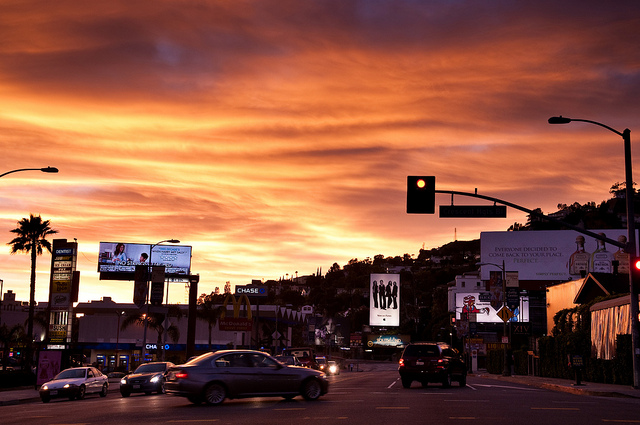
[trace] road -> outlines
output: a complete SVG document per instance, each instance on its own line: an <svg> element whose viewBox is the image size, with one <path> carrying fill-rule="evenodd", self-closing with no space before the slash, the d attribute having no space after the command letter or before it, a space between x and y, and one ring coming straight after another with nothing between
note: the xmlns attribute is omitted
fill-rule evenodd
<svg viewBox="0 0 640 425"><path fill-rule="evenodd" d="M510 384L484 377L468 377L468 387L453 386L447 389L435 384L424 388L415 382L410 389L403 389L394 366L388 365L373 371L345 373L332 377L329 393L316 402L308 402L299 397L289 401L279 398L259 398L239 400L227 400L220 406L193 405L183 398L165 395L134 395L123 399L117 390L117 384L113 384L108 396L104 398L92 395L81 401L54 400L47 404L41 402L0 407L0 421L1 425L106 424L114 425L169 424L297 424L330 424L361 425L394 424L474 424L499 425L515 423L519 425L586 424L640 424L640 399L631 399L577 395L533 388L518 384Z"/></svg>

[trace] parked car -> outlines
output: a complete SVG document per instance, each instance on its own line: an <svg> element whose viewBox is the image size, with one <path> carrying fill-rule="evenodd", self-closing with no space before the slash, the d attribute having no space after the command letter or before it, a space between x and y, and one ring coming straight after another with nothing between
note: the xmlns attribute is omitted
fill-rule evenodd
<svg viewBox="0 0 640 425"><path fill-rule="evenodd" d="M147 394L151 394L155 392L159 394L165 394L165 388L166 376L169 369L175 365L170 362L150 362L141 365L132 373L121 378L120 385L120 392L123 397L127 397L132 393L139 392L143 392Z"/></svg>
<svg viewBox="0 0 640 425"><path fill-rule="evenodd" d="M102 397L106 397L109 385L107 376L103 374L97 369L93 367L78 367L63 370L50 381L42 385L39 390L40 399L47 404L52 398L67 397L71 400L84 398L86 394L97 393Z"/></svg>
<svg viewBox="0 0 640 425"><path fill-rule="evenodd" d="M273 357L277 360L282 363L286 365L295 366L302 366L302 364L298 359L296 356L290 355L280 355Z"/></svg>
<svg viewBox="0 0 640 425"><path fill-rule="evenodd" d="M336 361L329 360L327 363L326 373L329 375L336 375L340 374L340 368L337 362Z"/></svg>
<svg viewBox="0 0 640 425"><path fill-rule="evenodd" d="M315 360L315 352L313 348L309 347L297 347L291 348L291 347L283 350L282 355L293 355L298 359L302 366L310 368L317 369L317 364Z"/></svg>
<svg viewBox="0 0 640 425"><path fill-rule="evenodd" d="M201 355L182 365L171 368L167 377L166 388L168 394L183 396L196 405L202 402L217 406L226 399L273 396L278 396L290 399L301 394L306 400L315 400L328 392L328 382L323 372L306 368L284 365L266 353L250 350L222 350Z"/></svg>
<svg viewBox="0 0 640 425"><path fill-rule="evenodd" d="M462 386L466 386L467 367L457 351L445 343L427 342L420 342L407 345L403 352L399 361L399 372L403 388L410 388L413 381L417 381L421 382L423 386L427 386L429 382L441 383L444 387L449 387L452 381L457 381Z"/></svg>

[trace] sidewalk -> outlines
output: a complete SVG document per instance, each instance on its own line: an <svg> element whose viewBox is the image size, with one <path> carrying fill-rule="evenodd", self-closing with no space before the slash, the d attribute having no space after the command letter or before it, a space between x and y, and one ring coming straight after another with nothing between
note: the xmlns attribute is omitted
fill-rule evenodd
<svg viewBox="0 0 640 425"><path fill-rule="evenodd" d="M503 376L479 372L469 376L474 376L506 382L518 383L528 385L533 387L582 395L612 397L623 397L640 398L640 389L635 389L631 386L588 382L582 381L580 385L576 385L576 380L571 380L533 376L521 375Z"/></svg>

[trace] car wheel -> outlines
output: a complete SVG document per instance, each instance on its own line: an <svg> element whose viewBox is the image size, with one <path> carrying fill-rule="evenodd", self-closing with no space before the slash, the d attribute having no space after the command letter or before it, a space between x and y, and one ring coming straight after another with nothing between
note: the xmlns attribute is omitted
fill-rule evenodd
<svg viewBox="0 0 640 425"><path fill-rule="evenodd" d="M466 385L466 375L464 375L460 378L459 382L459 386L461 387L465 387Z"/></svg>
<svg viewBox="0 0 640 425"><path fill-rule="evenodd" d="M208 385L204 392L204 399L207 404L214 405L218 405L222 403L226 397L226 390L224 386L218 383L215 383Z"/></svg>
<svg viewBox="0 0 640 425"><path fill-rule="evenodd" d="M131 393L127 391L121 391L121 393L122 397L126 397L125 398L130 396Z"/></svg>
<svg viewBox="0 0 640 425"><path fill-rule="evenodd" d="M302 395L305 399L311 401L316 400L320 397L322 390L321 385L318 381L314 379L310 379L303 384Z"/></svg>
<svg viewBox="0 0 640 425"><path fill-rule="evenodd" d="M448 388L451 386L452 378L451 380L451 375L448 373L446 373L443 379L442 384L443 388Z"/></svg>
<svg viewBox="0 0 640 425"><path fill-rule="evenodd" d="M86 389L84 385L82 385L78 390L76 397L79 400L81 400L85 398Z"/></svg>
<svg viewBox="0 0 640 425"><path fill-rule="evenodd" d="M165 383L166 382L162 381L158 389L157 393L160 394L165 394L166 392Z"/></svg>
<svg viewBox="0 0 640 425"><path fill-rule="evenodd" d="M100 397L105 397L107 396L108 388L107 384L103 384L101 392L99 393Z"/></svg>
<svg viewBox="0 0 640 425"><path fill-rule="evenodd" d="M428 381L422 381L421 384L423 388L429 387L428 386Z"/></svg>
<svg viewBox="0 0 640 425"><path fill-rule="evenodd" d="M42 402L45 403L49 403L50 401L50 397L46 396L42 396L44 397L41 397Z"/></svg>
<svg viewBox="0 0 640 425"><path fill-rule="evenodd" d="M412 383L412 380L408 378L403 378L401 379L403 388L410 388Z"/></svg>

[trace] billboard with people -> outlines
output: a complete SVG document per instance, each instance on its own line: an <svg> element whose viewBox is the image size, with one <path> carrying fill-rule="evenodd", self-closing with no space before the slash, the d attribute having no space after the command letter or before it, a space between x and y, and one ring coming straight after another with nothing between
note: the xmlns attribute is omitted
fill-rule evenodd
<svg viewBox="0 0 640 425"><path fill-rule="evenodd" d="M370 326L399 326L400 310L400 274L370 274Z"/></svg>
<svg viewBox="0 0 640 425"><path fill-rule="evenodd" d="M133 280L136 266L140 265L165 266L165 272L167 276L186 276L190 275L191 255L191 247L179 245L154 245L151 252L152 245L148 244L113 242L100 242L98 260L98 270L101 279Z"/></svg>
<svg viewBox="0 0 640 425"><path fill-rule="evenodd" d="M464 316L468 320L481 323L503 323L503 320L499 317L497 313L503 305L495 305L492 301L492 294L489 292L471 292L469 293L456 293L456 320L462 320ZM529 322L529 298L526 296L519 296L519 303L515 306L511 306L513 317L508 321L515 322Z"/></svg>

